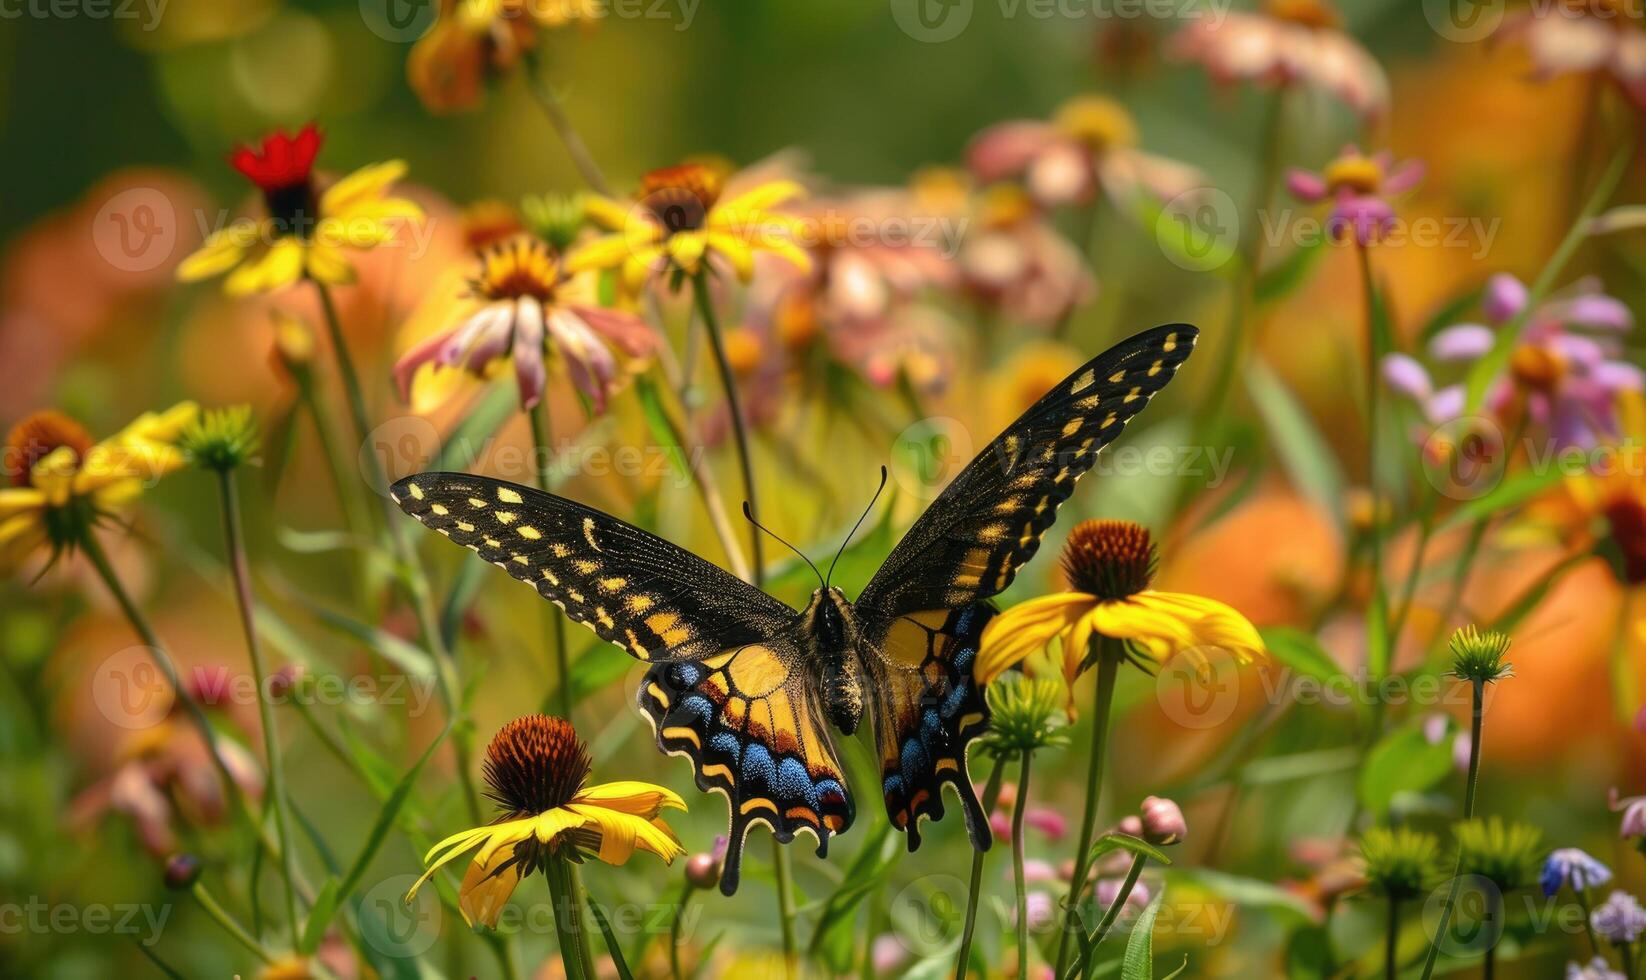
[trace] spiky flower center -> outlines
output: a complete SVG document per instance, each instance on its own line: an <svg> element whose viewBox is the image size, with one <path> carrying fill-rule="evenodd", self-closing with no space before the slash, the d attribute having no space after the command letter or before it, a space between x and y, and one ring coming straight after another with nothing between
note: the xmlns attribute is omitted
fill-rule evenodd
<svg viewBox="0 0 1646 980"><path fill-rule="evenodd" d="M1095 150L1134 146L1138 140L1137 126L1130 113L1116 101L1100 96L1082 96L1069 101L1060 108L1055 118L1056 126L1070 137Z"/></svg>
<svg viewBox="0 0 1646 980"><path fill-rule="evenodd" d="M1453 655L1452 673L1459 678L1483 684L1499 680L1512 675L1512 668L1504 659L1511 642L1507 634L1490 630L1482 631L1470 624L1455 631L1450 640L1450 648Z"/></svg>
<svg viewBox="0 0 1646 980"><path fill-rule="evenodd" d="M1148 589L1155 566L1155 550L1148 530L1134 522L1115 520L1087 520L1073 528L1063 551L1062 562L1066 576L1075 589L1107 601L1121 600Z"/></svg>
<svg viewBox="0 0 1646 980"><path fill-rule="evenodd" d="M705 225L708 213L718 201L723 189L723 176L719 170L706 164L690 163L651 171L642 178L639 194L640 200L654 215L668 234L700 229Z"/></svg>
<svg viewBox="0 0 1646 980"><path fill-rule="evenodd" d="M1339 23L1339 18L1335 10L1323 0L1268 0L1265 9L1268 14L1277 19L1316 29L1335 28Z"/></svg>
<svg viewBox="0 0 1646 980"><path fill-rule="evenodd" d="M530 297L546 304L552 302L562 277L559 261L548 245L539 239L525 235L517 235L488 247L480 253L480 273L469 282L472 294L490 301L513 300Z"/></svg>
<svg viewBox="0 0 1646 980"><path fill-rule="evenodd" d="M490 798L511 818L540 814L565 805L575 797L590 773L591 759L586 747L568 722L560 718L531 714L508 723L500 730L487 747L483 770Z"/></svg>
<svg viewBox="0 0 1646 980"><path fill-rule="evenodd" d="M12 486L30 486L34 464L60 448L67 447L73 451L77 462L83 461L93 446L92 438L78 422L59 412L47 410L28 415L11 429L6 441L4 461Z"/></svg>
<svg viewBox="0 0 1646 980"><path fill-rule="evenodd" d="M1385 176L1382 167L1375 159L1354 153L1350 153L1336 159L1327 165L1324 175L1330 192L1334 193L1345 190L1361 194L1376 194L1381 187Z"/></svg>

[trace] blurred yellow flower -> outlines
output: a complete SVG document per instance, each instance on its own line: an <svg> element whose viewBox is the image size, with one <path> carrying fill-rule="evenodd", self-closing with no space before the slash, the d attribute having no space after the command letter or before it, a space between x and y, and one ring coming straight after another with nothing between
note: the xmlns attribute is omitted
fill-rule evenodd
<svg viewBox="0 0 1646 980"><path fill-rule="evenodd" d="M185 456L175 445L182 431L198 414L194 402L182 402L162 413L145 413L114 436L95 445L80 424L60 413L47 411L28 416L11 429L5 445L4 466L12 486L0 489L0 570L11 571L36 550L49 544L56 552L74 547L98 520L140 495L152 482L186 464Z"/></svg>
<svg viewBox="0 0 1646 980"><path fill-rule="evenodd" d="M636 849L652 852L669 863L685 853L676 835L658 815L664 808L687 809L683 800L669 789L634 780L584 786L591 769L588 751L569 723L559 718L533 715L514 720L500 730L487 748L484 770L490 796L504 811L498 822L452 835L434 846L425 857L428 868L406 895L408 903L437 869L479 847L459 887L459 907L467 922L495 926L502 908L520 881L555 856L567 852L588 853L609 864L624 865Z"/></svg>
<svg viewBox="0 0 1646 980"><path fill-rule="evenodd" d="M319 192L314 183L313 164L324 138L312 122L293 137L279 131L265 138L259 151L242 146L231 156L231 164L263 192L266 212L262 219L242 218L212 233L198 250L183 260L177 271L178 280L192 282L230 272L224 291L234 297L277 290L307 278L331 284L353 282L356 273L345 256L345 249L369 249L393 240L402 223L422 220L422 208L408 199L387 196L390 186L405 175L406 163L397 160L365 166Z"/></svg>
<svg viewBox="0 0 1646 980"><path fill-rule="evenodd" d="M1263 656L1264 646L1254 626L1235 609L1214 600L1189 594L1162 592L1148 588L1156 562L1149 531L1129 521L1088 520L1073 528L1063 554L1063 567L1073 590L1027 600L1000 614L985 628L974 676L985 686L1010 667L1060 638L1065 681L1072 683L1086 664L1089 642L1094 634L1114 638L1160 663L1179 653L1194 655L1212 648L1221 649L1243 664Z"/></svg>
<svg viewBox="0 0 1646 980"><path fill-rule="evenodd" d="M793 240L807 232L804 219L770 210L805 194L799 182L771 179L722 203L719 199L725 182L723 170L705 163L689 163L650 172L643 178L637 202L630 205L596 195L585 202L589 218L614 232L586 243L568 256L568 266L574 271L590 269L621 269L626 286L637 290L650 276L672 271L695 277L713 257L726 261L744 282L753 277L755 252L768 251L807 271L811 266L810 256Z"/></svg>
<svg viewBox="0 0 1646 980"><path fill-rule="evenodd" d="M424 105L432 112L443 113L472 109L479 104L486 82L512 71L536 41L537 31L577 23L591 28L605 12L598 0L442 0L438 18L433 27L415 44L407 60L408 81Z"/></svg>

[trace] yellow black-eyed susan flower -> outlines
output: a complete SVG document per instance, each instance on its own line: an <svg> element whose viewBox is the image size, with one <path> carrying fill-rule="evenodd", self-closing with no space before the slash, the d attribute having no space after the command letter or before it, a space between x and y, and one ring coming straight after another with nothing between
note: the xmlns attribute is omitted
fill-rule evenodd
<svg viewBox="0 0 1646 980"><path fill-rule="evenodd" d="M1025 601L1000 614L986 627L975 671L978 680L985 685L1035 651L1048 647L1055 638L1061 640L1065 680L1071 683L1084 667L1091 638L1099 635L1125 642L1130 650L1161 663L1177 653L1221 649L1243 664L1264 654L1263 642L1252 624L1236 610L1215 600L1188 594L1157 591L1149 588L1155 565L1155 552L1148 530L1132 522L1090 519L1073 528L1063 554L1063 566L1072 589Z"/></svg>
<svg viewBox="0 0 1646 980"><path fill-rule="evenodd" d="M73 549L97 522L136 498L157 479L185 465L186 457L176 444L184 428L197 416L197 406L185 401L161 413L146 413L113 436L96 444L80 424L62 413L47 410L26 417L11 429L4 449L4 466L11 485L0 489L0 571L15 568L38 549L49 546L55 552Z"/></svg>
<svg viewBox="0 0 1646 980"><path fill-rule="evenodd" d="M637 849L654 853L669 863L685 852L675 834L659 816L664 808L686 809L683 799L664 787L628 780L587 787L591 763L588 751L569 723L559 718L531 714L501 728L486 750L484 771L489 796L503 812L495 823L457 833L436 844L424 858L429 867L408 892L408 902L440 867L478 848L460 886L460 909L470 925L479 922L494 927L501 910L520 881L554 857L578 861L586 854L612 865L624 864Z"/></svg>
<svg viewBox="0 0 1646 980"><path fill-rule="evenodd" d="M405 175L406 164L398 160L368 165L320 190L312 170L324 137L312 122L294 136L278 131L266 137L258 151L241 145L230 157L230 164L262 191L266 212L261 218L242 218L211 234L202 246L180 264L176 276L187 283L230 272L224 287L227 294L239 296L277 290L306 278L332 284L352 282L355 272L345 255L348 249L369 249L394 239L402 223L421 220L424 212L412 201L387 195L390 186Z"/></svg>

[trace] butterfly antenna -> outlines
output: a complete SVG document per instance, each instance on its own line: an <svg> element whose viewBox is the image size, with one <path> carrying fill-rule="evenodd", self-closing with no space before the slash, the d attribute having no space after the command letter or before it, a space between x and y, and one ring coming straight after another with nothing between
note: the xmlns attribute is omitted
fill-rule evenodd
<svg viewBox="0 0 1646 980"><path fill-rule="evenodd" d="M823 576L817 567L804 553L789 542L761 524L753 515L750 503L746 499L743 503L743 515L754 526L791 550L807 564L818 578L821 584L824 580Z"/></svg>
<svg viewBox="0 0 1646 980"><path fill-rule="evenodd" d="M886 466L882 465L880 473L880 482L869 504L846 537L830 566L824 582L826 588L836 565L855 534L873 508L887 482L888 470Z"/></svg>

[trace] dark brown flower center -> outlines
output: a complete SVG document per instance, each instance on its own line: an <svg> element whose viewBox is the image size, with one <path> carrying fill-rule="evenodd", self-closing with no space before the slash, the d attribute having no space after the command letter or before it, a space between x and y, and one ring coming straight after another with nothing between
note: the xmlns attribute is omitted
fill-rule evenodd
<svg viewBox="0 0 1646 980"><path fill-rule="evenodd" d="M1611 537L1621 556L1622 569L1625 580L1632 585L1646 582L1646 502L1632 495L1619 495L1607 503L1604 512L1610 531Z"/></svg>
<svg viewBox="0 0 1646 980"><path fill-rule="evenodd" d="M1062 562L1066 576L1074 589L1107 600L1120 600L1148 589L1155 565L1155 551L1148 530L1134 522L1113 520L1087 520L1073 528L1063 551Z"/></svg>
<svg viewBox="0 0 1646 980"><path fill-rule="evenodd" d="M638 198L654 215L668 234L699 229L704 226L709 211L718 200L723 188L723 177L717 169L708 165L694 163L659 169L647 173L642 179Z"/></svg>
<svg viewBox="0 0 1646 980"><path fill-rule="evenodd" d="M543 813L569 803L580 789L590 773L591 761L588 751L569 723L559 718L532 714L507 723L488 745L482 771L489 788L487 795L511 818Z"/></svg>
<svg viewBox="0 0 1646 980"><path fill-rule="evenodd" d="M517 235L483 249L480 255L480 272L470 283L472 294L488 300L510 300L531 297L545 303L551 303L562 277L559 261L547 244L531 235Z"/></svg>
<svg viewBox="0 0 1646 980"><path fill-rule="evenodd" d="M83 460L94 445L91 437L79 423L64 414L49 410L35 413L24 418L12 428L6 440L4 462L11 484L18 487L30 485L32 469L36 463L60 448L67 447L73 451L77 461Z"/></svg>

